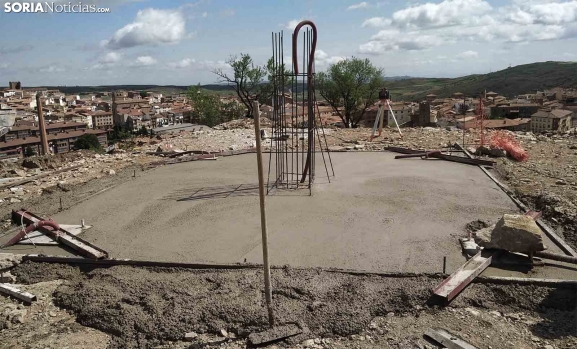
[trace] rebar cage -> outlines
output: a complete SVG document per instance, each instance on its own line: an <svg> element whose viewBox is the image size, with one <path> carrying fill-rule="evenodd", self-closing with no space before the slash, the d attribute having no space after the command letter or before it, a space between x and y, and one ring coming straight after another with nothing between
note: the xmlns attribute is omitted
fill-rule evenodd
<svg viewBox="0 0 577 349"><path fill-rule="evenodd" d="M292 36L292 68L289 72L285 67L283 31L272 34L272 45L273 49L272 62L274 75L270 77L273 86L272 97L272 129L267 187L267 193L274 189L308 189L312 195L312 187L315 177L315 157L317 150L321 153L328 181L334 174L331 157L328 149L325 131L323 127L316 98L315 88L314 55L316 46L317 32L316 27L312 21L302 21L297 25ZM297 48L299 30L305 25L311 26L304 31L302 38L302 63L303 71L299 72L299 64ZM329 174L329 165L332 174Z"/></svg>

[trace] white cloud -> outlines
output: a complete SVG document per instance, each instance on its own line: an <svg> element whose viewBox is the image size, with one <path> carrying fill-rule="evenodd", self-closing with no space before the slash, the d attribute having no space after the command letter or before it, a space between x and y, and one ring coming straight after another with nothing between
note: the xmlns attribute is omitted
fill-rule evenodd
<svg viewBox="0 0 577 349"><path fill-rule="evenodd" d="M186 33L184 16L177 10L162 10L151 8L138 11L134 21L117 30L110 40L104 42L105 46L111 49L120 49L143 45L148 45L171 44L177 43L185 37Z"/></svg>
<svg viewBox="0 0 577 349"><path fill-rule="evenodd" d="M8 64L7 63L3 63L1 64L0 65L0 69L4 69L8 68Z"/></svg>
<svg viewBox="0 0 577 349"><path fill-rule="evenodd" d="M564 39L577 37L577 0L511 0L510 5L494 8L485 0L445 0L439 3L416 4L395 12L389 17L374 17L363 21L363 27L386 28L371 37L369 41L359 46L359 52L367 54L382 54L389 50L421 50L436 46L463 41L514 43L520 44L529 42Z"/></svg>
<svg viewBox="0 0 577 349"><path fill-rule="evenodd" d="M171 68L185 68L189 67L197 61L195 59L187 58L185 59L183 59L177 62L172 62L167 65Z"/></svg>
<svg viewBox="0 0 577 349"><path fill-rule="evenodd" d="M316 50L315 53L315 64L320 67L322 67L334 64L346 59L345 57L337 56L330 56L325 52L322 50Z"/></svg>
<svg viewBox="0 0 577 349"><path fill-rule="evenodd" d="M457 57L465 59L476 58L478 57L478 52L470 50L461 53L457 55Z"/></svg>
<svg viewBox="0 0 577 349"><path fill-rule="evenodd" d="M297 25L303 20L301 19L293 19L288 22L285 27L287 29L294 30Z"/></svg>
<svg viewBox="0 0 577 349"><path fill-rule="evenodd" d="M203 12L202 15L203 19L204 18L208 17L208 12Z"/></svg>
<svg viewBox="0 0 577 349"><path fill-rule="evenodd" d="M359 4L354 4L348 7L347 10L351 10L362 9L369 7L369 5L368 3L363 1L364 2L357 3Z"/></svg>
<svg viewBox="0 0 577 349"><path fill-rule="evenodd" d="M475 18L492 10L491 5L483 0L445 0L437 4L428 3L412 6L394 13L393 12L392 19L393 24L402 27L406 26L419 28L444 27L457 25L465 23Z"/></svg>
<svg viewBox="0 0 577 349"><path fill-rule="evenodd" d="M362 25L364 27L369 27L376 28L390 26L392 22L391 20L383 17L374 17L364 21Z"/></svg>
<svg viewBox="0 0 577 349"><path fill-rule="evenodd" d="M156 64L157 62L158 61L154 58L150 56L140 56L136 58L136 60L131 64L134 66L151 66Z"/></svg>
<svg viewBox="0 0 577 349"><path fill-rule="evenodd" d="M370 41L364 44L359 47L359 52L367 54L382 54L388 51L397 51L401 50L414 51L423 50L444 44L444 40L439 37L428 35L418 32L413 32L401 33L401 31L397 29L389 29L387 30L382 30L372 36Z"/></svg>
<svg viewBox="0 0 577 349"><path fill-rule="evenodd" d="M41 72L48 73L56 73L65 71L66 70L62 67L61 67L54 65L51 65L47 66L39 68L40 73Z"/></svg>
<svg viewBox="0 0 577 349"><path fill-rule="evenodd" d="M168 67L172 69L182 69L186 68L193 69L209 70L220 69L229 69L230 65L225 62L221 60L217 61L206 60L202 61L197 61L193 58L186 58L179 61L169 63Z"/></svg>
<svg viewBox="0 0 577 349"><path fill-rule="evenodd" d="M122 58L123 55L120 53L114 52L110 52L106 54L99 59L99 63L108 64L119 62Z"/></svg>

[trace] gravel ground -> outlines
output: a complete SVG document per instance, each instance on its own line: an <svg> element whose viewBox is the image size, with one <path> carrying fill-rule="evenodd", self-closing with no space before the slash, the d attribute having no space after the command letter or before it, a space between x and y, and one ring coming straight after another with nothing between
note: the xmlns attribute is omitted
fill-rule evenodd
<svg viewBox="0 0 577 349"><path fill-rule="evenodd" d="M430 277L391 278L334 273L312 269L308 270L286 268L273 271L273 297L275 316L278 323L298 323L305 333L278 345L291 347L334 348L347 347L426 348L422 335L429 327L442 327L459 335L480 348L544 348L546 344L558 349L575 347L573 312L575 305L575 291L528 286L473 285L463 292L449 308L443 309L427 305L431 290L441 279ZM238 348L246 346L244 339L250 332L263 330L267 325L262 288L262 274L260 270L221 271L118 267L82 271L76 267L26 262L12 270L21 283L34 283L63 278L67 280L53 294L55 304L76 314L78 323L103 331L111 336L110 348L180 347L184 334L193 331L199 335L195 342L200 345Z"/></svg>

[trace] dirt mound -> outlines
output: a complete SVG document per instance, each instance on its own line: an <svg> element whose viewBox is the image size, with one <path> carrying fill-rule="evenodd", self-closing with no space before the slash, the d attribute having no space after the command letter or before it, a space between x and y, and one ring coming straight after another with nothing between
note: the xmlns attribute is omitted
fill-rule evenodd
<svg viewBox="0 0 577 349"><path fill-rule="evenodd" d="M261 270L218 271L151 268L116 267L105 269L97 269L83 274L75 267L34 263L25 263L15 268L14 274L22 281L34 282L56 278L72 280L60 286L54 294L55 303L59 306L73 311L82 325L93 327L113 335L112 347L132 348L153 346L168 340L180 340L186 332L219 334L221 329L245 338L251 332L264 330L267 325ZM391 313L419 315L426 313L434 314L437 310L426 306L431 290L441 279L433 277L392 278L352 275L320 271L285 268L281 270L273 270L273 301L277 323L298 323L308 328L313 336L330 337L357 334L367 328L374 317L385 316ZM474 306L501 311L571 309L575 307L574 291L525 286L480 285L476 283L467 289L452 303L454 307Z"/></svg>

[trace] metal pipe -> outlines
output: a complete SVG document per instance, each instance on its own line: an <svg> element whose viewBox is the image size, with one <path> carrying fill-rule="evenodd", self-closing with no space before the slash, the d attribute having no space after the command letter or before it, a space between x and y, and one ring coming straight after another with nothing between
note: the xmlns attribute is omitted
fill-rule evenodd
<svg viewBox="0 0 577 349"><path fill-rule="evenodd" d="M29 233L41 227L45 226L49 226L55 229L56 231L61 229L60 228L59 226L56 222L52 221L46 221L42 220L35 223L31 224L26 228L22 230L5 244L1 247L3 248L11 246L15 244L19 241L25 236Z"/></svg>

